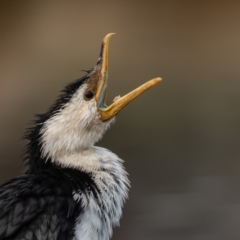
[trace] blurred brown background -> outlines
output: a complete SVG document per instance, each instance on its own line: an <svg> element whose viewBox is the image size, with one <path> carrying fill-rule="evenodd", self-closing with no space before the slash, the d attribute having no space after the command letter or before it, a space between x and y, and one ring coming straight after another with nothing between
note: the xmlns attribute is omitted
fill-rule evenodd
<svg viewBox="0 0 240 240"><path fill-rule="evenodd" d="M113 240L127 239L202 240L232 240L240 238L240 158L240 126L240 112L239 108L240 96L240 1L161 1L49 1L1 0L0 5L0 107L1 111L0 128L0 183L22 173L21 156L25 142L20 140L34 113L42 113L47 109L65 84L83 75L80 69L88 69L95 65L100 49L101 40L109 31L118 33L111 40L110 54L109 101L118 94L122 95L149 79L159 76L163 78L163 82L128 106L117 118L117 122L99 144L113 151L125 160L125 165L129 173L132 186L129 199L125 207L121 227L114 230Z"/></svg>

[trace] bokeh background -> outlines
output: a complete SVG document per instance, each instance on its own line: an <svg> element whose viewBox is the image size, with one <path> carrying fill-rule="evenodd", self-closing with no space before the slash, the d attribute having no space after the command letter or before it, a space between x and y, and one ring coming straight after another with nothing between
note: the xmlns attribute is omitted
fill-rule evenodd
<svg viewBox="0 0 240 240"><path fill-rule="evenodd" d="M118 33L111 40L110 52L109 103L116 95L123 94L154 77L162 77L164 81L131 104L119 114L116 123L99 144L113 151L125 160L125 165L130 175L131 184L130 197L125 206L121 227L114 230L113 239L163 240L231 240L240 239L240 146L240 64L240 1L184 1L180 0L158 1L69 1L0 0L0 106L1 111L0 126L0 183L23 173L21 157L25 143L21 137L35 113L43 113L56 97L65 84L83 75L80 69L88 69L95 65L100 49L101 40L109 31Z"/></svg>

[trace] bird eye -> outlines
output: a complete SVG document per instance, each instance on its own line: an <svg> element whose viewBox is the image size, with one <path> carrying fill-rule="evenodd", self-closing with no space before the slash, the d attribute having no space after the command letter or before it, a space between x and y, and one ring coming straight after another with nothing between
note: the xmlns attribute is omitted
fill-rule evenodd
<svg viewBox="0 0 240 240"><path fill-rule="evenodd" d="M90 91L85 92L85 97L84 95L85 100L89 101L90 100L94 97L94 92L92 90L88 90Z"/></svg>

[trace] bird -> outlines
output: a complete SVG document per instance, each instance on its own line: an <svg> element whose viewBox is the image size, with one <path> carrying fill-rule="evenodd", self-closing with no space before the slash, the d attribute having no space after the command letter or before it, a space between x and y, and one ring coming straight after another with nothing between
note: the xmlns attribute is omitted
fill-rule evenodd
<svg viewBox="0 0 240 240"><path fill-rule="evenodd" d="M108 63L109 41L113 33L105 35L102 42L100 55L95 66L82 77L66 85L57 99L44 114L36 115L32 125L28 128L24 137L27 141L25 153L23 160L26 166L26 171L21 175L8 181L0 186L0 240L107 240L111 238L114 226L118 226L122 213L123 205L127 198L130 185L127 173L123 165L123 160L109 150L95 145L114 122L117 114L128 104L148 89L160 82L162 78L155 78L145 83L122 97L118 97L108 106L106 102L106 98L108 79Z"/></svg>

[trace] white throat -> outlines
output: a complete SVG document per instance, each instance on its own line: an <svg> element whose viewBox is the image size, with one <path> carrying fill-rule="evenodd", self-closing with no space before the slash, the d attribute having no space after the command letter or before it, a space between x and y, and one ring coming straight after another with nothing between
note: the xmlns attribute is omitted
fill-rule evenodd
<svg viewBox="0 0 240 240"><path fill-rule="evenodd" d="M94 98L90 101L86 101L83 96L87 86L82 86L73 96L71 100L45 122L40 132L41 136L42 148L42 156L53 161L58 161L58 160L75 153L80 153L84 154L85 150L92 146L101 139L103 135L110 126L114 121L114 118L106 122L102 122L97 109L96 102Z"/></svg>

